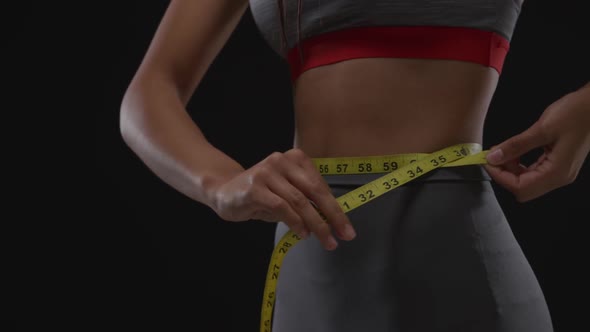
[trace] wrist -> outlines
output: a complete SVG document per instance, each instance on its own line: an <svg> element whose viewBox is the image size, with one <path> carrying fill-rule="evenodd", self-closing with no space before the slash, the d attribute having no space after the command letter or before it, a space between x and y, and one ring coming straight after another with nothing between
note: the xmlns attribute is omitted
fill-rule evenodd
<svg viewBox="0 0 590 332"><path fill-rule="evenodd" d="M590 82L589 82L573 93L575 94L577 99L582 103L583 107L588 108L590 108Z"/></svg>
<svg viewBox="0 0 590 332"><path fill-rule="evenodd" d="M212 173L202 176L200 180L199 186L201 189L202 197L201 202L209 207L217 213L218 208L218 204L219 198L218 199L219 188L225 183L229 181L240 173L244 171L244 169L229 172L219 173Z"/></svg>
<svg viewBox="0 0 590 332"><path fill-rule="evenodd" d="M587 125L590 124L590 83L572 93L573 97L573 103L574 107L581 111L579 113L580 117L578 120L582 123Z"/></svg>

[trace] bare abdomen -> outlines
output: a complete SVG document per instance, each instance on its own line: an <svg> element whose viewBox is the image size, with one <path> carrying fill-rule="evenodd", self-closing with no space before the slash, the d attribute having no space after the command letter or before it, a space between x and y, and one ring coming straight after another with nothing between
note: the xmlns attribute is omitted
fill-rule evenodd
<svg viewBox="0 0 590 332"><path fill-rule="evenodd" d="M468 142L481 143L485 117L498 80L498 73L493 69L472 63L443 60L372 58L350 60L309 70L301 75L294 85L295 129L294 146L302 149L311 157L361 156L415 152L429 152L454 144Z"/></svg>

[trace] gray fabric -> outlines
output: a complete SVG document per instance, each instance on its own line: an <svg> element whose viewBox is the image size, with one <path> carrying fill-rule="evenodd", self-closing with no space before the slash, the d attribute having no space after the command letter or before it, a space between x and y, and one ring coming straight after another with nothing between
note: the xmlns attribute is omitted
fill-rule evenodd
<svg viewBox="0 0 590 332"><path fill-rule="evenodd" d="M520 11L523 0L359 0L302 0L301 21L301 39L327 32L353 27L372 26L418 26L422 25L478 28L483 30L495 32L510 40ZM262 35L273 49L284 58L287 53L281 53L280 49L281 41L281 33L277 0L250 0L250 9L257 26ZM284 0L286 15L286 29L288 48L294 47L297 40L297 0Z"/></svg>
<svg viewBox="0 0 590 332"><path fill-rule="evenodd" d="M358 236L351 242L339 241L339 247L333 252L325 250L314 236L298 243L285 257L278 282L272 332L440 332L444 331L479 332L545 332L553 330L547 304L537 279L513 234L495 195L488 175L480 164L435 170L348 213ZM334 195L338 197L384 174L324 176ZM286 224L278 223L275 244L287 230Z"/></svg>

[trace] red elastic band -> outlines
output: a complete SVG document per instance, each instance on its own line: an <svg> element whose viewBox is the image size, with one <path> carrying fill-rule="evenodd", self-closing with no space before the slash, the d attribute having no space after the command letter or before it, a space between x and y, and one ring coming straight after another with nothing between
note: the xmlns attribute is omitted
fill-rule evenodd
<svg viewBox="0 0 590 332"><path fill-rule="evenodd" d="M315 67L326 65L349 59L379 57L408 58L449 59L477 63L494 68L500 73L509 47L509 41L496 33L472 28L433 26L389 26L385 27L359 27L325 33L311 37L302 41L301 48L303 55L303 62L301 62L297 45L289 50L287 57L290 67L292 83L305 71Z"/></svg>

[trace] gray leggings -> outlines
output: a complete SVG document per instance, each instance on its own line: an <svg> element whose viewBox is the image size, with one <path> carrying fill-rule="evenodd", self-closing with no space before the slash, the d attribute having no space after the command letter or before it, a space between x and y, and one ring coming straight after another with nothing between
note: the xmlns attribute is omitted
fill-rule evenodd
<svg viewBox="0 0 590 332"><path fill-rule="evenodd" d="M541 288L498 203L488 175L480 164L436 169L405 185L395 189L347 213L358 234L353 241L339 241L339 247L333 252L325 250L314 236L299 242L285 257L277 285L275 310L273 316L273 332L448 332L489 331L540 332L553 331L550 315ZM352 175L323 175L336 198L385 174L356 174ZM278 223L275 243L288 229L284 223Z"/></svg>

